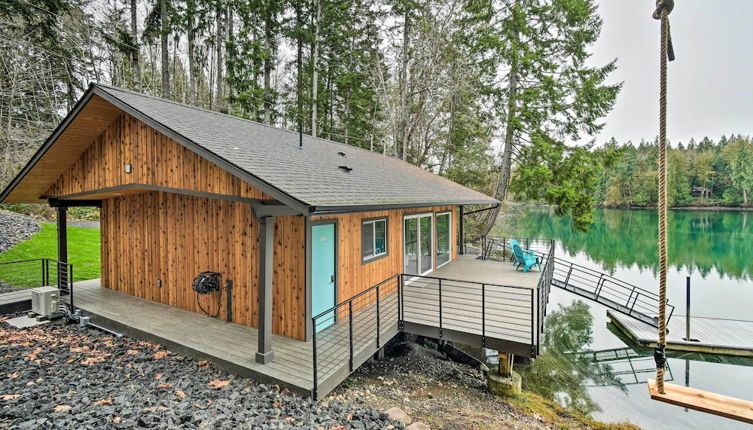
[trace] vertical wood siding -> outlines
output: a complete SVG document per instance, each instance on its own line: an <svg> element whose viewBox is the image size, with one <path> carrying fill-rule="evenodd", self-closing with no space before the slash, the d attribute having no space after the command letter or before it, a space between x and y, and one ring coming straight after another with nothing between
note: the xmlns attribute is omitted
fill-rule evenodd
<svg viewBox="0 0 753 430"><path fill-rule="evenodd" d="M455 206L442 206L415 209L382 211L348 214L330 217L317 217L316 220L331 219L337 219L338 231L337 293L338 303L343 301L390 277L403 271L403 216L411 214L422 213L451 212L451 223L452 259L457 259L457 223ZM362 262L361 243L361 227L363 219L387 217L388 221L388 235L387 239L388 255L370 262Z"/></svg>
<svg viewBox="0 0 753 430"><path fill-rule="evenodd" d="M136 119L122 112L113 122L72 165L70 165L45 194L50 197L62 196L100 189L132 184L140 184L262 199L271 199L271 197ZM125 173L125 164L131 164L133 169L131 174Z"/></svg>
<svg viewBox="0 0 753 430"><path fill-rule="evenodd" d="M202 313L201 308L224 319L227 311L225 294L197 295L192 289L192 280L201 271L214 271L222 274L222 283L227 279L233 280L233 321L256 328L258 319L258 241L259 225L248 204L223 200L159 192L151 192L104 200L102 208L102 284L117 291L192 311ZM275 226L275 237L273 285L273 332L302 340L305 334L304 307L304 222L301 216L278 217ZM163 286L156 286L159 278Z"/></svg>

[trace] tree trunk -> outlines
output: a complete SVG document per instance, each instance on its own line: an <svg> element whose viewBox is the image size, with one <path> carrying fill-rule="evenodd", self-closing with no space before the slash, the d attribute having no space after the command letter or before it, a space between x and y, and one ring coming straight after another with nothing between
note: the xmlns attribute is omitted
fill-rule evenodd
<svg viewBox="0 0 753 430"><path fill-rule="evenodd" d="M506 123L503 154L501 163L499 169L499 177L496 188L494 197L503 203L506 198L511 174L512 153L514 148L515 123L518 93L519 53L517 46L519 35L517 29L512 40L513 52L511 60L510 78L508 84L508 91ZM481 224L480 235L483 236L487 235L496 222L500 210L499 206L487 212Z"/></svg>
<svg viewBox="0 0 753 430"><path fill-rule="evenodd" d="M271 86L272 60L272 23L272 16L270 11L266 11L264 30L265 34L264 39L265 49L267 53L264 59L264 123L271 124L272 120L272 115Z"/></svg>
<svg viewBox="0 0 753 430"><path fill-rule="evenodd" d="M195 2L192 0L187 1L187 24L188 62L189 68L188 72L189 78L189 96L190 104L195 106L198 105L198 101L196 83L195 45L194 14L195 16Z"/></svg>
<svg viewBox="0 0 753 430"><path fill-rule="evenodd" d="M160 33L161 53L161 67L162 89L162 97L168 99L171 97L170 90L169 63L168 37L167 8L167 0L160 0L160 9L161 29Z"/></svg>
<svg viewBox="0 0 753 430"><path fill-rule="evenodd" d="M216 95L215 100L216 106L216 110L222 111L223 107L223 56L224 34L223 12L225 8L218 8L216 11L216 41L215 45L216 53Z"/></svg>
<svg viewBox="0 0 753 430"><path fill-rule="evenodd" d="M321 1L317 0L317 9L314 27L314 31L312 61L312 76L311 83L312 89L311 112L311 135L316 138L317 134L318 98L318 70L319 48L319 24L321 17Z"/></svg>
<svg viewBox="0 0 753 430"><path fill-rule="evenodd" d="M743 199L743 204L746 205L748 204L747 191L746 189L742 189Z"/></svg>
<svg viewBox="0 0 753 430"><path fill-rule="evenodd" d="M408 42L409 44L410 16L410 8L405 4L403 36L403 42L401 60L400 83L400 120L398 134L399 132L399 140L402 144L401 159L406 161L408 152L407 127L407 84Z"/></svg>
<svg viewBox="0 0 753 430"><path fill-rule="evenodd" d="M133 88L137 91L141 91L141 81L139 61L138 34L137 21L138 23L137 10L137 0L131 0L130 4L131 24L132 41L131 54L132 82Z"/></svg>
<svg viewBox="0 0 753 430"><path fill-rule="evenodd" d="M297 47L297 69L296 73L297 83L297 87L296 91L297 95L297 123L299 134L303 134L303 122L304 118L303 113L303 51L303 26L301 6L301 3L296 3L295 9L296 17L296 23L297 27L296 31Z"/></svg>

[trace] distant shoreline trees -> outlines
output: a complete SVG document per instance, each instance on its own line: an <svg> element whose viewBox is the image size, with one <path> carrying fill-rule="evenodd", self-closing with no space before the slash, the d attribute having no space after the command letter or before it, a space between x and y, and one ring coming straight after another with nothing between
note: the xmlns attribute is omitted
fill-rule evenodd
<svg viewBox="0 0 753 430"><path fill-rule="evenodd" d="M670 206L679 207L702 206L719 206L740 207L751 206L753 190L753 142L750 137L733 135L729 137L723 136L716 142L706 137L697 142L693 139L686 144L673 145L669 154L669 182L668 197ZM655 142L642 141L637 145L630 142L620 144L614 139L594 151L613 151L619 154L611 166L602 170L595 201L602 206L627 207L648 207L657 205L658 187L657 160L658 148Z"/></svg>

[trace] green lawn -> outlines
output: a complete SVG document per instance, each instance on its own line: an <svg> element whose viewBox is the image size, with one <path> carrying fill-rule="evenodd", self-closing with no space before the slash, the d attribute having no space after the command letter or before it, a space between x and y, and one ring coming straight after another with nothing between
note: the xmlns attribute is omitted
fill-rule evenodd
<svg viewBox="0 0 753 430"><path fill-rule="evenodd" d="M100 278L100 231L96 229L73 227L68 227L68 258L73 267L74 281ZM6 252L0 254L0 261L7 261L46 258L57 259L57 226L53 224L41 224L41 230L30 239L20 243Z"/></svg>

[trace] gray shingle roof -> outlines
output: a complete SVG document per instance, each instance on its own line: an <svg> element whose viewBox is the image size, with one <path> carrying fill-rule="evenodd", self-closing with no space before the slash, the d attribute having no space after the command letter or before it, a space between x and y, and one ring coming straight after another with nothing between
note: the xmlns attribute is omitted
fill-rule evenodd
<svg viewBox="0 0 753 430"><path fill-rule="evenodd" d="M180 136L308 206L318 208L334 207L403 205L412 206L443 204L496 204L497 200L424 170L401 160L340 143L304 135L303 148L299 149L299 137L298 133L231 116L107 86L94 85L96 93L110 96ZM349 173L338 166L353 168Z"/></svg>

